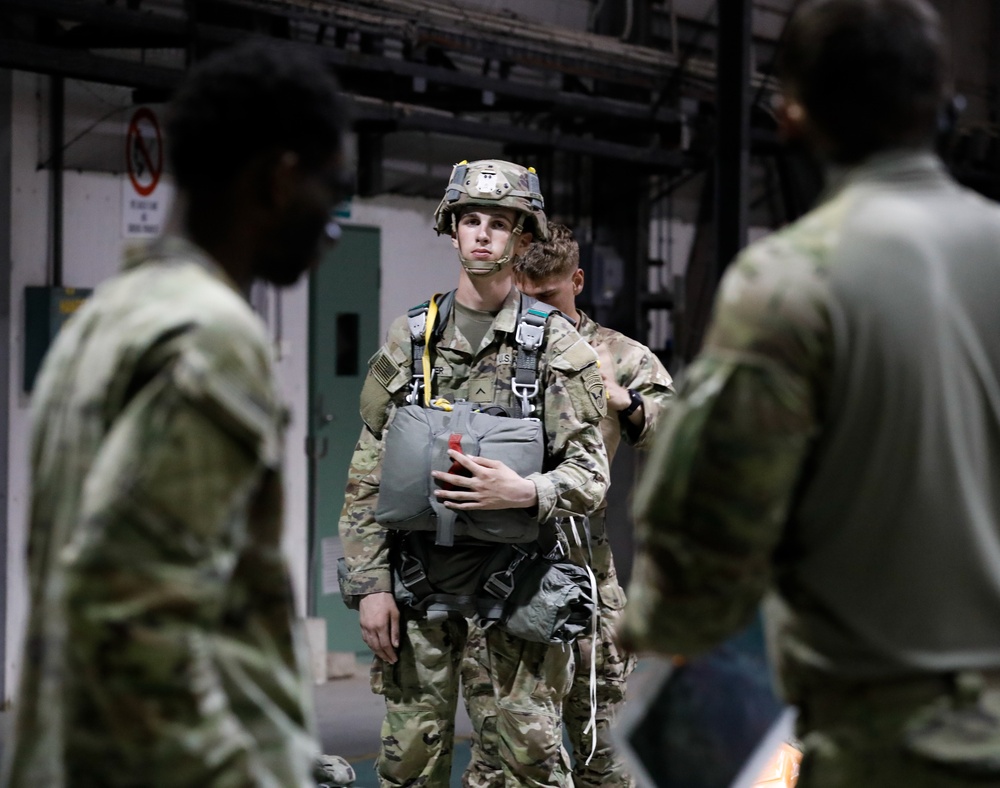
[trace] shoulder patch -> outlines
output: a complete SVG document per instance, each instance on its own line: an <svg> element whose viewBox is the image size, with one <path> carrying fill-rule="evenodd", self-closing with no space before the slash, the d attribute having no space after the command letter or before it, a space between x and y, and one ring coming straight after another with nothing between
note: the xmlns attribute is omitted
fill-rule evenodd
<svg viewBox="0 0 1000 788"><path fill-rule="evenodd" d="M607 413L607 398L605 386L598 367L595 365L585 369L582 374L584 385L591 403L602 419Z"/></svg>
<svg viewBox="0 0 1000 788"><path fill-rule="evenodd" d="M388 345L381 348L368 362L368 372L362 390L360 400L360 411L362 418L374 434L380 435L388 417L388 409L394 398L410 381L410 367L402 360L406 358L405 353L398 345Z"/></svg>
<svg viewBox="0 0 1000 788"><path fill-rule="evenodd" d="M568 372L578 371L592 365L596 368L598 357L593 348L585 341L577 336L576 341L563 351L554 347L549 363L553 368Z"/></svg>
<svg viewBox="0 0 1000 788"><path fill-rule="evenodd" d="M402 370L384 349L380 349L372 358L369 363L369 369L371 374L381 385L387 389L389 388L393 380Z"/></svg>

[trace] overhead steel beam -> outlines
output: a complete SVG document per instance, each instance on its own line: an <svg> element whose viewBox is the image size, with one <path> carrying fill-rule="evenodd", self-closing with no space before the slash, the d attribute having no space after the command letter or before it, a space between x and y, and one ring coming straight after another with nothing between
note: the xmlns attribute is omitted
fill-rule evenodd
<svg viewBox="0 0 1000 788"><path fill-rule="evenodd" d="M173 33L183 35L186 31L183 18L173 18L160 14L139 11L82 0L3 0L2 9L7 12L16 11L37 16L49 17L89 24L105 29L154 33Z"/></svg>
<svg viewBox="0 0 1000 788"><path fill-rule="evenodd" d="M652 107L645 103L560 91L512 80L453 70L422 63L338 49L334 47L284 39L269 39L282 44L313 49L338 70L365 72L422 80L445 87L463 88L529 102L545 107L591 115L601 115L655 124L668 125L682 120L682 114L670 108ZM4 0L4 8L34 15L69 20L116 32L175 37L181 48L193 32L203 42L226 44L256 35L246 31L199 23L193 26L185 19L74 0Z"/></svg>
<svg viewBox="0 0 1000 788"><path fill-rule="evenodd" d="M650 171L677 170L692 166L694 159L685 152L624 144L601 139L567 134L557 131L547 131L517 126L478 121L421 111L415 108L358 101L356 105L356 117L363 120L392 121L396 130L429 131L459 136L559 150L602 158L647 165Z"/></svg>
<svg viewBox="0 0 1000 788"><path fill-rule="evenodd" d="M509 143L517 143L572 152L618 160L648 164L651 169L679 169L688 165L690 159L682 152L627 145L593 138L459 118L349 96L354 106L354 115L359 120L391 121L395 129L433 131ZM163 90L172 90L183 80L183 70L148 65L76 51L0 39L0 67L23 70L129 87Z"/></svg>
<svg viewBox="0 0 1000 788"><path fill-rule="evenodd" d="M0 67L66 77L114 85L163 90L173 90L184 77L184 71L126 61L121 59L94 55L83 51L71 50L8 39L0 39Z"/></svg>
<svg viewBox="0 0 1000 788"><path fill-rule="evenodd" d="M672 55L656 48L631 45L611 37L580 31L538 25L515 15L508 16L470 13L471 9L447 0L354 0L350 3L333 3L328 0L215 0L226 4L263 10L274 14L362 30L397 38L415 46L438 45L455 51L500 59L526 66L620 81L626 84L657 87L664 71L675 66Z"/></svg>

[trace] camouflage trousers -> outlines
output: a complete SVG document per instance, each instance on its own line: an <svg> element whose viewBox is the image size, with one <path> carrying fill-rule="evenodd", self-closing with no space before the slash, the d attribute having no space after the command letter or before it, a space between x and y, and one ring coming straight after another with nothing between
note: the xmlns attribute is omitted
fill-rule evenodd
<svg viewBox="0 0 1000 788"><path fill-rule="evenodd" d="M581 638L573 644L575 668L571 685L563 703L563 718L573 753L573 784L578 788L582 786L620 786L630 788L636 784L625 772L624 764L614 748L609 732L625 702L626 679L637 663L634 655L623 653L613 640L614 628L622 612L620 607L610 607L602 604L596 651L594 638ZM505 782L494 727L495 704L481 651L483 647L483 631L470 624L470 633L462 669L463 691L472 726L472 758L463 783L472 788L503 788ZM591 718L591 664L596 672L596 739L591 731L584 732Z"/></svg>
<svg viewBox="0 0 1000 788"><path fill-rule="evenodd" d="M372 690L385 697L387 710L381 731L381 749L376 766L381 786L444 786L449 785L454 741L454 726L462 659L468 634L468 622L457 618L440 621L406 620L397 664L391 665L376 658L372 668ZM502 771L500 785L571 787L568 758L562 743L562 699L568 690L572 669L571 649L529 642L494 628L484 635L484 646L480 651L493 708L489 725Z"/></svg>
<svg viewBox="0 0 1000 788"><path fill-rule="evenodd" d="M908 788L1000 788L1000 690L987 691L978 697L962 697L952 678L925 678L856 685L835 681L820 689L800 691L798 729L804 751L797 788L855 788L859 786L898 786ZM983 761L990 761L993 766L982 769Z"/></svg>

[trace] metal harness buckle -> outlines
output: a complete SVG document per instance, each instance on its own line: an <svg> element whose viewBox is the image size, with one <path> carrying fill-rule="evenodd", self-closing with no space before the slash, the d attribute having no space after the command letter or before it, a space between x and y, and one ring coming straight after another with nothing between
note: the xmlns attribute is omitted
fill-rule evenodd
<svg viewBox="0 0 1000 788"><path fill-rule="evenodd" d="M418 342L423 345L423 339L426 327L426 321L427 309L423 310L413 315L408 315L408 322L411 338L414 342Z"/></svg>
<svg viewBox="0 0 1000 788"><path fill-rule="evenodd" d="M505 599L510 596L514 589L514 583L511 569L509 568L502 572L498 572L491 575L484 584L483 589L485 592L500 599Z"/></svg>
<svg viewBox="0 0 1000 788"><path fill-rule="evenodd" d="M420 561L405 553L402 553L401 557L399 572L400 579L406 587L415 582L420 582L426 578L426 574Z"/></svg>
<svg viewBox="0 0 1000 788"><path fill-rule="evenodd" d="M416 404L420 404L422 398L421 395L421 391L423 384L423 375L416 373L412 375L410 387L410 391L406 398L407 403L412 405Z"/></svg>
<svg viewBox="0 0 1000 788"><path fill-rule="evenodd" d="M530 324L526 320L522 320L518 325L515 334L515 341L527 351L533 351L541 346L544 336L544 322L539 325Z"/></svg>
<svg viewBox="0 0 1000 788"><path fill-rule="evenodd" d="M483 586L485 592L505 601L514 590L515 586L513 575L521 563L529 558L529 554L515 545L514 548L517 554L510 564L504 570L498 571L489 576Z"/></svg>
<svg viewBox="0 0 1000 788"><path fill-rule="evenodd" d="M521 406L522 416L526 417L535 410L535 405L530 401L538 394L539 388L539 382L536 380L529 384L522 384L515 381L510 382L513 394L519 398Z"/></svg>

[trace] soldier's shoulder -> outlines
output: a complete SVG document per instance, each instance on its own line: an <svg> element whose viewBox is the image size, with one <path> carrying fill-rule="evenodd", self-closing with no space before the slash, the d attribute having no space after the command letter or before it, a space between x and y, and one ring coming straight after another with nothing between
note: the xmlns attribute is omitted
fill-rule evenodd
<svg viewBox="0 0 1000 788"><path fill-rule="evenodd" d="M642 343L616 330L602 326L598 326L596 334L597 343L605 345L611 350L612 354L624 355L651 354L651 350Z"/></svg>
<svg viewBox="0 0 1000 788"><path fill-rule="evenodd" d="M386 344L404 345L409 346L411 342L411 334L408 316L406 313L395 318L390 325L386 337Z"/></svg>
<svg viewBox="0 0 1000 788"><path fill-rule="evenodd" d="M826 275L832 249L839 239L845 216L850 208L847 199L839 198L824 203L794 222L766 235L747 246L737 257L736 266L748 273L761 271L767 273L793 275L804 278L821 279Z"/></svg>
<svg viewBox="0 0 1000 788"><path fill-rule="evenodd" d="M547 338L544 354L545 361L552 368L571 373L596 364L598 359L596 352L592 347L576 330L571 323L560 315L548 318Z"/></svg>
<svg viewBox="0 0 1000 788"><path fill-rule="evenodd" d="M144 348L183 334L198 338L206 353L252 348L259 353L267 352L269 346L265 326L243 297L230 286L197 264L144 266L126 271L99 286L71 322L80 342L86 340L88 346L106 345L110 354L118 346L131 357L138 357Z"/></svg>
<svg viewBox="0 0 1000 788"><path fill-rule="evenodd" d="M737 258L734 264L724 277L720 291L720 300L724 303L740 300L748 306L769 310L800 300L810 300L828 290L830 252L837 239L844 207L841 203L834 201L815 210L801 219L752 243Z"/></svg>
<svg viewBox="0 0 1000 788"><path fill-rule="evenodd" d="M840 209L838 204L816 211L793 224L754 243L741 253L720 284L712 327L706 345L719 343L732 347L752 348L776 332L800 335L804 331L815 337L828 330L828 312L830 296L829 251L839 230L830 213Z"/></svg>
<svg viewBox="0 0 1000 788"><path fill-rule="evenodd" d="M560 312L555 311L549 314L546 324L546 344L552 348L565 348L571 346L581 338L572 322Z"/></svg>
<svg viewBox="0 0 1000 788"><path fill-rule="evenodd" d="M204 326L216 331L243 335L249 341L262 340L265 334L263 324L244 297L228 283L202 266L193 262L145 266L126 272L109 284L103 302L108 311L128 311L138 323L144 321L154 325L166 322Z"/></svg>
<svg viewBox="0 0 1000 788"><path fill-rule="evenodd" d="M230 356L242 356L248 352L263 356L270 356L270 343L266 326L260 317L240 294L221 281L203 272L191 271L191 299L184 309L179 312L175 319L189 321L203 353L221 356L220 360Z"/></svg>

